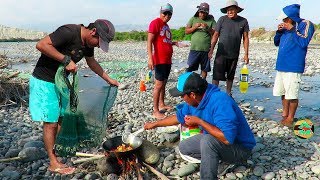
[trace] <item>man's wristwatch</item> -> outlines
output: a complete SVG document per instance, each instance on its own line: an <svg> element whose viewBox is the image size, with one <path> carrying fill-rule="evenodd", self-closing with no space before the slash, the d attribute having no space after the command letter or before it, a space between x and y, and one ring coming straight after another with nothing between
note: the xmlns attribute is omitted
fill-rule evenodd
<svg viewBox="0 0 320 180"><path fill-rule="evenodd" d="M71 57L67 55L65 55L62 62L64 66L67 66L71 61Z"/></svg>

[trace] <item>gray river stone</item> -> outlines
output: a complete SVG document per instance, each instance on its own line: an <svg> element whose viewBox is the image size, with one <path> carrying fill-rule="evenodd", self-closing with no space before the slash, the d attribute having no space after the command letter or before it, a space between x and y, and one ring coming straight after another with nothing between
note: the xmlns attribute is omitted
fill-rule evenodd
<svg viewBox="0 0 320 180"><path fill-rule="evenodd" d="M320 174L320 165L316 165L318 166L315 166L311 168L312 172L318 175Z"/></svg>
<svg viewBox="0 0 320 180"><path fill-rule="evenodd" d="M44 148L44 144L43 141L32 141L25 143L23 148L33 147L40 148Z"/></svg>
<svg viewBox="0 0 320 180"><path fill-rule="evenodd" d="M109 174L106 178L106 180L118 180L119 179L118 175L111 173L113 174Z"/></svg>
<svg viewBox="0 0 320 180"><path fill-rule="evenodd" d="M168 133L164 134L166 141L171 142L169 143L173 143L177 141L178 139L179 141L180 134L178 133L179 131L176 133Z"/></svg>
<svg viewBox="0 0 320 180"><path fill-rule="evenodd" d="M5 158L17 157L20 151L19 149L9 149L5 155Z"/></svg>
<svg viewBox="0 0 320 180"><path fill-rule="evenodd" d="M195 172L196 171L196 167L198 167L194 164L188 163L190 164L184 165L178 170L178 175L181 177L189 175Z"/></svg>
<svg viewBox="0 0 320 180"><path fill-rule="evenodd" d="M261 176L263 175L264 171L264 169L262 167L258 166L256 166L253 170L253 174L260 177Z"/></svg>
<svg viewBox="0 0 320 180"><path fill-rule="evenodd" d="M145 162L149 164L153 164L157 163L160 157L160 153L157 147L152 142L145 140L143 140L143 142L139 149L137 150L137 154L140 159Z"/></svg>
<svg viewBox="0 0 320 180"><path fill-rule="evenodd" d="M35 147L27 147L29 148L22 149L18 155L21 159L22 161L26 162L38 160L46 157L47 155L45 151L43 149L39 149Z"/></svg>
<svg viewBox="0 0 320 180"><path fill-rule="evenodd" d="M268 173L264 173L262 176L262 179L269 180L273 179L275 177L275 173L273 172L266 172Z"/></svg>
<svg viewBox="0 0 320 180"><path fill-rule="evenodd" d="M265 147L265 145L260 143L257 143L255 147L254 147L252 151L253 153L256 152L257 152L264 149Z"/></svg>
<svg viewBox="0 0 320 180"><path fill-rule="evenodd" d="M5 178L7 178L11 180L19 180L21 176L21 175L18 171L14 170L12 170L9 168L5 168L5 169L1 171L0 175L1 175Z"/></svg>

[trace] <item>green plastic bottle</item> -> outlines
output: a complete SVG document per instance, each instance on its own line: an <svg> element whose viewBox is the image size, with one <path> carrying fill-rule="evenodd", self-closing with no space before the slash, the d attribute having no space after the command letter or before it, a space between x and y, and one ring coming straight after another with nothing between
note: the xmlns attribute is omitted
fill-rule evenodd
<svg viewBox="0 0 320 180"><path fill-rule="evenodd" d="M239 89L241 93L246 93L248 89L249 85L248 81L249 79L249 71L246 65L244 65L240 71L240 78Z"/></svg>

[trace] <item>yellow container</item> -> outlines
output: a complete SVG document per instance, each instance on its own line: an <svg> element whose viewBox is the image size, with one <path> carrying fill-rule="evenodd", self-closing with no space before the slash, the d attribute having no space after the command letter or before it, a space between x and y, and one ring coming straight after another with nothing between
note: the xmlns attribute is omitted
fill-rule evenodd
<svg viewBox="0 0 320 180"><path fill-rule="evenodd" d="M248 80L249 82L249 71L246 65L244 65L240 71L240 76L239 89L241 93L246 93L248 89L249 85Z"/></svg>

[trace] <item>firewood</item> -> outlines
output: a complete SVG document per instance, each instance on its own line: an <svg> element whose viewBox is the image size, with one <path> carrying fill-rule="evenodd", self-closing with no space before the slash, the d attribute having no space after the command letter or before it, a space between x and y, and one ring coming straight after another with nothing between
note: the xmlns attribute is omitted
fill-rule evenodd
<svg viewBox="0 0 320 180"><path fill-rule="evenodd" d="M154 168L151 166L143 162L144 167L145 166L152 172L156 175L162 180L169 180L169 178L165 176L165 175L158 171Z"/></svg>
<svg viewBox="0 0 320 180"><path fill-rule="evenodd" d="M72 161L73 164L75 164L91 161L98 160L104 157L107 157L104 155L95 155L95 156L88 158L84 158Z"/></svg>

